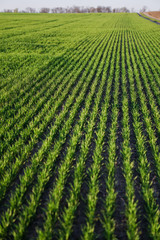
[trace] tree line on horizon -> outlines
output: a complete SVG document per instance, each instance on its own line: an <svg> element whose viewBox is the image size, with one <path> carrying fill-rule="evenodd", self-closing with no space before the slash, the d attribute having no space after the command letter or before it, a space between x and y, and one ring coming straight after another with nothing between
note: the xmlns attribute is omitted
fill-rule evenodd
<svg viewBox="0 0 160 240"><path fill-rule="evenodd" d="M19 11L18 7L12 10L13 9L4 9L4 12L10 12L19 13L17 12L24 13L123 13L136 12L134 8L133 7L130 11L129 9L125 7L119 8L113 8L113 10L110 6L104 7L106 6L89 7L85 7L73 6L74 7L69 7L65 8L63 7L47 8L45 7L41 8L38 12L35 8L29 7L28 7L24 10ZM147 9L147 7L145 6L138 12L145 12Z"/></svg>

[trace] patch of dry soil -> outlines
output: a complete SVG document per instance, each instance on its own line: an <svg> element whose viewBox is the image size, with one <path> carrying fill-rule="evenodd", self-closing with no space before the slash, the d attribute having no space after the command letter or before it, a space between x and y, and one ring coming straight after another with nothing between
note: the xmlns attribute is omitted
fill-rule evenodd
<svg viewBox="0 0 160 240"><path fill-rule="evenodd" d="M149 17L159 20L160 20L160 11L155 11L151 12L146 12L142 13Z"/></svg>

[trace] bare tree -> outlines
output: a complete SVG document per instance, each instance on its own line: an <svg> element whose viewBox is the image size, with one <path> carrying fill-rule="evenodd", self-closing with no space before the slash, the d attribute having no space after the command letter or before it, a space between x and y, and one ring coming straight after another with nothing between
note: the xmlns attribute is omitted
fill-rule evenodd
<svg viewBox="0 0 160 240"><path fill-rule="evenodd" d="M27 14L28 13L35 13L36 11L34 8L28 7L26 9Z"/></svg>
<svg viewBox="0 0 160 240"><path fill-rule="evenodd" d="M54 13L66 13L66 9L61 7L59 7L51 9L51 12Z"/></svg>
<svg viewBox="0 0 160 240"><path fill-rule="evenodd" d="M106 13L111 13L112 11L111 7L109 6L107 7L106 8Z"/></svg>
<svg viewBox="0 0 160 240"><path fill-rule="evenodd" d="M15 8L14 11L14 13L18 13L18 8Z"/></svg>
<svg viewBox="0 0 160 240"><path fill-rule="evenodd" d="M125 7L121 7L123 8L115 8L113 9L113 13L129 13L131 11Z"/></svg>
<svg viewBox="0 0 160 240"><path fill-rule="evenodd" d="M50 12L50 8L41 8L40 13L49 13Z"/></svg>
<svg viewBox="0 0 160 240"><path fill-rule="evenodd" d="M131 8L131 12L134 13L135 13L135 9L133 8Z"/></svg>
<svg viewBox="0 0 160 240"><path fill-rule="evenodd" d="M113 13L118 13L119 11L119 9L118 8L114 8L113 11Z"/></svg>
<svg viewBox="0 0 160 240"><path fill-rule="evenodd" d="M72 10L69 6L66 10L66 13L71 13L72 11Z"/></svg>
<svg viewBox="0 0 160 240"><path fill-rule="evenodd" d="M102 7L100 6L97 7L97 12L100 13L102 12Z"/></svg>
<svg viewBox="0 0 160 240"><path fill-rule="evenodd" d="M81 13L89 13L90 12L90 8L84 7L81 8Z"/></svg>
<svg viewBox="0 0 160 240"><path fill-rule="evenodd" d="M14 12L10 9L4 9L4 12L9 13Z"/></svg>
<svg viewBox="0 0 160 240"><path fill-rule="evenodd" d="M42 13L76 13L112 13L110 12L117 13L123 12L127 13L131 11L125 7L119 8L115 8L112 10L113 9L109 6L105 7L106 6L98 6L97 8L91 7L84 7L74 6L72 7L65 8L61 7L57 7L52 9L43 7L44 8L41 8L39 12ZM28 7L27 7L25 11L21 11L21 12L26 13L36 13L36 10L34 8ZM12 10L5 9L4 12L11 12ZM144 10L142 11L146 10L147 6L146 8L145 5L141 11ZM18 12L18 8L17 8L13 10L15 11L13 12ZM132 8L132 12L134 12L134 8Z"/></svg>
<svg viewBox="0 0 160 240"><path fill-rule="evenodd" d="M127 7L122 7L120 10L120 12L127 13L131 12L128 10L130 9L125 8Z"/></svg>
<svg viewBox="0 0 160 240"><path fill-rule="evenodd" d="M73 13L80 13L81 11L80 7L76 6L74 6L73 9Z"/></svg>
<svg viewBox="0 0 160 240"><path fill-rule="evenodd" d="M56 10L56 8L52 8L54 9L51 9L52 14L53 13L57 13Z"/></svg>
<svg viewBox="0 0 160 240"><path fill-rule="evenodd" d="M143 6L141 10L140 8L140 12L146 12L148 7L147 6Z"/></svg>
<svg viewBox="0 0 160 240"><path fill-rule="evenodd" d="M97 12L96 8L92 7L91 6L88 10L89 13L96 13Z"/></svg>
<svg viewBox="0 0 160 240"><path fill-rule="evenodd" d="M104 6L101 6L101 12L104 13L105 13L106 9Z"/></svg>

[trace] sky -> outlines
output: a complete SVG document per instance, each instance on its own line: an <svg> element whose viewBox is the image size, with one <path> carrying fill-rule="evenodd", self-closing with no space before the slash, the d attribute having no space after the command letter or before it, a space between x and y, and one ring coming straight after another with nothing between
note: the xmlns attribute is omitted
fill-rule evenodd
<svg viewBox="0 0 160 240"><path fill-rule="evenodd" d="M81 6L87 7L94 6L92 7L103 6L111 6L112 8L116 8L124 7L124 6L130 9L133 8L137 11L143 7L143 6L147 6L149 11L153 11L160 10L160 0L87 0L89 1L83 0L35 0L0 0L0 11L2 11L5 9L13 9L17 8L20 10L25 10L25 8L29 7L36 8L36 10L38 10L43 7L53 8L56 7L62 7Z"/></svg>

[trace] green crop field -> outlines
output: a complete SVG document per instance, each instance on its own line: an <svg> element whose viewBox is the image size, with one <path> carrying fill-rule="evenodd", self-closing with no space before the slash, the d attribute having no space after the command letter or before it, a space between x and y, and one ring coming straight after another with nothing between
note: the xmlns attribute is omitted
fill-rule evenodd
<svg viewBox="0 0 160 240"><path fill-rule="evenodd" d="M144 19L135 14L16 14L0 13L0 160L0 240L20 240L83 239L88 240L95 239L144 240L160 240L160 66L160 26Z"/></svg>

